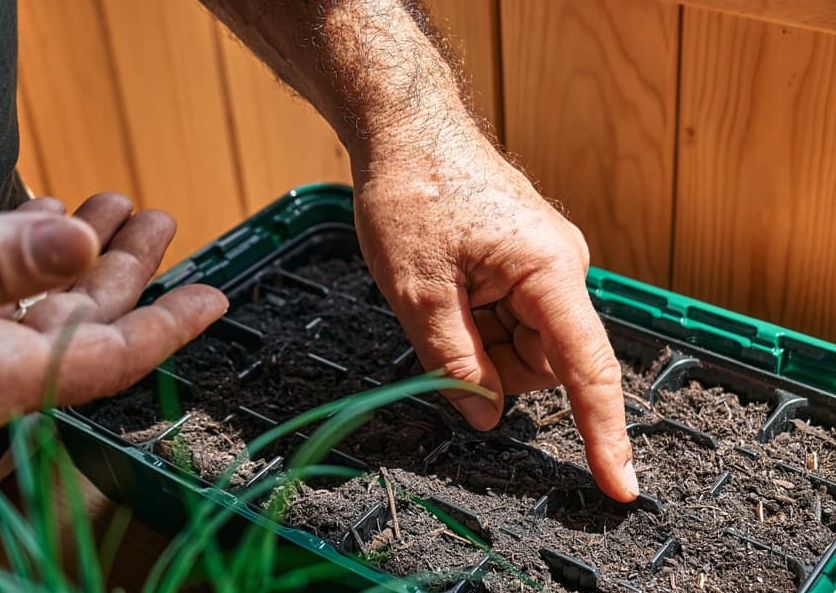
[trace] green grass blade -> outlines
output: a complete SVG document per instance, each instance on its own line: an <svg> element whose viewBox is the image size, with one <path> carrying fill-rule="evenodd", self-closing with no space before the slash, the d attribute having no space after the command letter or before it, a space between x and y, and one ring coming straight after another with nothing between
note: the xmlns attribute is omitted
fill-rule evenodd
<svg viewBox="0 0 836 593"><path fill-rule="evenodd" d="M116 556L133 515L132 511L128 507L121 505L117 505L115 510L101 543L98 552L98 561L103 581L107 582Z"/></svg>
<svg viewBox="0 0 836 593"><path fill-rule="evenodd" d="M488 397L493 397L492 393L485 389L476 385L443 377L442 371L438 370L389 385L341 398L332 402L328 402L306 411L283 423L267 431L252 441L215 483L216 488L223 489L242 464L272 442L289 435L314 422L328 418L353 402L363 399L380 390L393 390L402 393L394 400L438 389L446 389L450 388L467 389Z"/></svg>
<svg viewBox="0 0 836 593"><path fill-rule="evenodd" d="M205 499L192 507L192 517L188 524L163 552L153 567L142 589L143 593L173 593L181 586L199 554L205 550L207 543L236 510L233 506L221 506L211 499ZM287 473L285 479L291 481L323 476L342 477L349 479L363 474L359 471L339 466L320 465L303 468ZM278 484L266 481L253 487L239 497L239 505L242 506L276 488ZM253 529L264 529L259 525L254 525Z"/></svg>
<svg viewBox="0 0 836 593"><path fill-rule="evenodd" d="M87 515L74 466L65 449L61 450L57 461L64 493L66 499L70 517L70 522L77 546L79 574L81 581L82 590L88 593L104 593L104 583L102 579L102 572L96 550L90 521Z"/></svg>
<svg viewBox="0 0 836 593"><path fill-rule="evenodd" d="M31 514L30 504L34 504L35 490L35 481L31 458L33 454L29 446L30 435L31 431L27 426L27 421L30 425L32 422L18 416L9 424L10 436L10 445L15 463L15 475L19 492L25 510Z"/></svg>
<svg viewBox="0 0 836 593"><path fill-rule="evenodd" d="M0 527L5 549L12 564L15 574L30 579L34 578L34 571L31 563L37 566L44 562L43 551L38 544L36 536L31 525L25 521L18 510L4 495L0 493ZM18 559L12 558L14 554Z"/></svg>
<svg viewBox="0 0 836 593"><path fill-rule="evenodd" d="M41 551L42 561L37 566L43 581L48 588L58 590L64 580L61 570L61 559L58 533L56 527L58 523L54 502L50 498L54 466L54 432L50 430L52 426L44 416L33 416L28 418L16 420L11 428L11 446L16 463L16 474L23 508L25 515L32 526L35 539Z"/></svg>
<svg viewBox="0 0 836 593"><path fill-rule="evenodd" d="M53 424L43 416L33 416L27 420L19 419L14 422L11 431L13 455L17 465L16 470L18 485L26 513L34 527L36 538L46 558L39 566L46 589L56 592L65 586L65 580L61 570L57 514L50 496L57 455L56 436ZM44 409L52 407L57 401L57 384L61 362L78 324L71 318L62 329L50 354L44 384L42 403Z"/></svg>
<svg viewBox="0 0 836 593"><path fill-rule="evenodd" d="M51 420L42 416L40 421L35 424L33 432L36 434L37 452L32 456L34 473L36 481L36 493L34 499L37 515L30 515L29 520L35 525L37 536L46 552L47 565L41 567L44 583L49 589L57 589L61 583L65 583L60 546L59 520L56 500L52 496L56 474L56 435Z"/></svg>
<svg viewBox="0 0 836 593"><path fill-rule="evenodd" d="M10 503L5 510L4 517L20 536L34 562L34 568L29 580L33 587L40 581L48 591L67 591L67 582L62 570L60 544L57 527L57 511L51 496L55 469L56 437L53 424L44 416L32 416L25 419L17 419L12 426L11 445L16 462L16 474L23 510L21 515Z"/></svg>
<svg viewBox="0 0 836 593"><path fill-rule="evenodd" d="M284 480L291 480L318 475L318 466L308 467L311 463L322 458L334 444L367 419L367 415L376 408L419 393L443 389L464 389L490 398L493 394L477 385L443 377L440 370L398 383L381 387L319 406L273 428L250 443L247 453L241 455L217 482L216 487L223 488L248 454L253 455L273 441L293 433L306 425L332 416L298 451ZM192 506L192 518L189 524L162 555L152 570L143 590L147 592L173 593L186 576L214 533L234 510L227 508L219 509L214 502L204 500L202 505ZM240 497L242 502L259 496L258 492L277 486L269 483L259 485Z"/></svg>
<svg viewBox="0 0 836 593"><path fill-rule="evenodd" d="M481 394L486 391L477 386L439 377L437 372L435 376L426 376L405 382L386 386L365 392L349 397L332 418L316 431L300 449L291 462L290 467L303 467L319 461L327 455L331 448L370 419L373 410L408 396L437 389L452 388L467 388ZM262 532L253 532L253 541L246 542L247 549L254 549L260 552L258 563L241 555L233 565L232 572L237 575L236 580L240 582L249 582L252 578L259 579L253 572L257 572L263 577L271 574L275 561L275 546L270 543L275 541L267 531ZM272 519L278 520L285 509L270 509Z"/></svg>
<svg viewBox="0 0 836 593"><path fill-rule="evenodd" d="M5 518L0 511L0 540L2 540L3 548L13 573L28 581L32 580L32 568L28 558L24 552L23 547L20 543L14 536L6 523Z"/></svg>
<svg viewBox="0 0 836 593"><path fill-rule="evenodd" d="M362 423L359 419L365 417L375 409L388 405L406 397L426 392L447 389L466 390L487 398L492 398L493 394L488 390L476 384L443 377L437 371L407 381L384 386L354 396L331 418L315 431L296 453L290 463L291 468L301 467L318 461L324 457L330 449Z"/></svg>
<svg viewBox="0 0 836 593"><path fill-rule="evenodd" d="M4 593L72 593L65 587L53 589L32 582L25 579L18 575L6 571L0 570L0 590Z"/></svg>

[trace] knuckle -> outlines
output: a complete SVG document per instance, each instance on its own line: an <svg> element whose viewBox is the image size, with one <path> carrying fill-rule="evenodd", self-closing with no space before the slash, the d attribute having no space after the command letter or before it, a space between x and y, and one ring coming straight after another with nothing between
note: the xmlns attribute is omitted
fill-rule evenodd
<svg viewBox="0 0 836 593"><path fill-rule="evenodd" d="M442 367L447 376L465 381L478 382L481 372L476 356L471 354L456 357L443 363Z"/></svg>
<svg viewBox="0 0 836 593"><path fill-rule="evenodd" d="M86 204L103 204L118 205L120 208L129 212L133 209L134 205L131 199L122 193L110 191L109 191L95 193L86 200Z"/></svg>
<svg viewBox="0 0 836 593"><path fill-rule="evenodd" d="M577 245L580 258L584 271L588 270L590 263L590 254L587 242L579 229L573 225L573 228L576 234Z"/></svg>
<svg viewBox="0 0 836 593"><path fill-rule="evenodd" d="M607 343L595 348L582 368L575 369L571 374L567 387L571 390L586 391L584 390L603 388L611 389L621 384L621 367L614 355L611 346Z"/></svg>
<svg viewBox="0 0 836 593"><path fill-rule="evenodd" d="M568 229L569 227L568 240L569 244L567 246L565 256L567 260L576 266L582 268L584 272L588 269L590 261L590 255L588 246L584 236L580 229L572 223L567 221Z"/></svg>

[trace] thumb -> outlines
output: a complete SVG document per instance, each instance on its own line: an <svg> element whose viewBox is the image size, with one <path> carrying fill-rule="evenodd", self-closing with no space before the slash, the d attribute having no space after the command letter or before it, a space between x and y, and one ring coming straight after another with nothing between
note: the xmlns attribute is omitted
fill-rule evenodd
<svg viewBox="0 0 836 593"><path fill-rule="evenodd" d="M93 229L81 220L43 212L16 212L0 215L0 302L12 302L64 284L81 274L93 264L100 250L99 241Z"/></svg>
<svg viewBox="0 0 836 593"><path fill-rule="evenodd" d="M497 395L492 399L469 392L457 390L446 390L442 393L475 429L488 431L497 424L501 417L503 409L503 391L498 372L485 351L469 306L468 296L464 288L451 283L442 285L435 284L431 293L414 298L393 300L392 305L425 370L442 369L446 376L478 384Z"/></svg>

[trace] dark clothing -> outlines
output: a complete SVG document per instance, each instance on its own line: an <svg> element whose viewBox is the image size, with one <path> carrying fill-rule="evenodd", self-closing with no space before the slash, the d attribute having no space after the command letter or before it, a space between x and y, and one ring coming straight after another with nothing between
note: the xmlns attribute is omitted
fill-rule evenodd
<svg viewBox="0 0 836 593"><path fill-rule="evenodd" d="M14 170L17 162L19 151L19 141L16 105L17 59L17 9L16 0L0 0L0 211L14 208L27 198ZM0 457L8 447L8 431L6 427L0 427Z"/></svg>
<svg viewBox="0 0 836 593"><path fill-rule="evenodd" d="M14 172L19 153L19 139L16 103L17 63L17 0L0 0L0 210L11 209L20 204L26 197Z"/></svg>

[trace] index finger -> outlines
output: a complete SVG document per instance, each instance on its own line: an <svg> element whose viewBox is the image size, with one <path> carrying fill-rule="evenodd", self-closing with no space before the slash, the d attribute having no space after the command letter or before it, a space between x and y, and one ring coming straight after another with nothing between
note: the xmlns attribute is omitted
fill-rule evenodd
<svg viewBox="0 0 836 593"><path fill-rule="evenodd" d="M228 305L227 299L220 291L205 285L186 285L163 295L151 305L133 310L111 324L85 322L56 328L42 334L20 324L6 322L5 333L9 339L0 342L0 358L4 363L0 369L0 392L5 396L0 405L0 418L11 412L31 411L45 404L73 405L118 392L137 381L173 352L191 340L225 312ZM58 366L57 388L58 402L44 402L45 381L49 379L51 365L56 362Z"/></svg>
<svg viewBox="0 0 836 593"><path fill-rule="evenodd" d="M614 499L627 502L635 499L639 490L632 462L632 452L627 433L621 385L621 371L601 321L593 307L585 286L585 275L581 267L573 272L552 269L532 275L516 288L512 296L512 305L526 325L538 329L550 365L567 390L578 429L584 441L589 466L601 490Z"/></svg>

